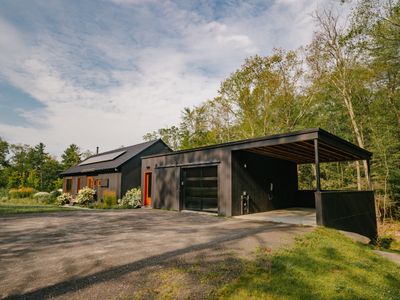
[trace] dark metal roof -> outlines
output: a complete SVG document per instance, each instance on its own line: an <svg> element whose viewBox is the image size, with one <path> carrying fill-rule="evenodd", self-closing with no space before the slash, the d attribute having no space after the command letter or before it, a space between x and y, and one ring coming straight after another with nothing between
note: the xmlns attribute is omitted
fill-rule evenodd
<svg viewBox="0 0 400 300"><path fill-rule="evenodd" d="M314 139L318 139L320 162L350 161L355 160L363 160L370 159L372 153L322 129L318 128L312 128L289 133L279 134L262 137L230 142L226 143L178 151L165 154L153 155L143 157L143 158L177 154L196 151L201 151L218 148L227 148L232 151L240 150L252 152L263 155L293 161L300 164L307 163L313 163L315 158L314 149Z"/></svg>
<svg viewBox="0 0 400 300"><path fill-rule="evenodd" d="M77 174L96 172L108 170L114 170L119 167L125 163L129 160L135 157L149 147L160 141L164 143L161 139L157 140L151 141L116 149L94 155L89 157L83 161L79 164L68 169L60 174L62 176ZM124 151L124 153L116 157L115 159L87 164L81 164L88 160L108 154L116 153Z"/></svg>

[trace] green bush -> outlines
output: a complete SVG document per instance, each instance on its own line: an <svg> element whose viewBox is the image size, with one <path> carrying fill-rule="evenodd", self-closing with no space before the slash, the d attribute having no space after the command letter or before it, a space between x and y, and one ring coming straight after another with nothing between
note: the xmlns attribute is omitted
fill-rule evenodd
<svg viewBox="0 0 400 300"><path fill-rule="evenodd" d="M116 192L114 191L109 190L105 190L103 193L103 201L104 203L103 208L112 208L112 207L117 205L117 199Z"/></svg>
<svg viewBox="0 0 400 300"><path fill-rule="evenodd" d="M56 204L60 206L62 206L66 204L69 204L71 202L72 198L72 196L68 193L64 193L60 195L59 195L56 200Z"/></svg>
<svg viewBox="0 0 400 300"><path fill-rule="evenodd" d="M33 199L39 202L45 203L48 204L51 202L51 197L50 193L46 192L38 192L33 195Z"/></svg>
<svg viewBox="0 0 400 300"><path fill-rule="evenodd" d="M91 203L95 201L94 200L95 190L88 187L85 187L80 190L79 190L78 194L75 199L77 204L83 206L88 206L90 202Z"/></svg>
<svg viewBox="0 0 400 300"><path fill-rule="evenodd" d="M123 198L119 200L118 201L119 206L126 208L140 208L142 204L141 203L141 192L140 188L134 188L132 189L127 191Z"/></svg>
<svg viewBox="0 0 400 300"><path fill-rule="evenodd" d="M54 190L50 192L51 197L55 199L62 194L62 189L58 190Z"/></svg>
<svg viewBox="0 0 400 300"><path fill-rule="evenodd" d="M0 197L1 199L8 198L8 190L5 188L0 188Z"/></svg>
<svg viewBox="0 0 400 300"><path fill-rule="evenodd" d="M383 237L379 237L377 241L377 245L379 248L390 249L391 245L394 240L393 237L389 236L381 236Z"/></svg>
<svg viewBox="0 0 400 300"><path fill-rule="evenodd" d="M28 187L22 187L18 189L10 189L8 193L10 199L11 198L32 198L32 197L35 192L36 191L32 188Z"/></svg>

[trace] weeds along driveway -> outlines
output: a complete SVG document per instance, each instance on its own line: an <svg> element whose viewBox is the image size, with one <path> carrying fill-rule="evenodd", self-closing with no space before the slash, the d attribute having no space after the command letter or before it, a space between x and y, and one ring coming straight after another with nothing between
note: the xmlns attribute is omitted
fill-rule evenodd
<svg viewBox="0 0 400 300"><path fill-rule="evenodd" d="M275 248L290 242L296 234L310 231L311 228L285 224L254 222L198 214L146 209L136 210L92 211L78 211L74 213L58 213L0 216L0 297L41 298L51 296L65 296L70 293L85 289L100 282L106 282L143 268L156 265L166 260L197 251L202 251L216 247L224 247L240 255L247 255L259 247Z"/></svg>

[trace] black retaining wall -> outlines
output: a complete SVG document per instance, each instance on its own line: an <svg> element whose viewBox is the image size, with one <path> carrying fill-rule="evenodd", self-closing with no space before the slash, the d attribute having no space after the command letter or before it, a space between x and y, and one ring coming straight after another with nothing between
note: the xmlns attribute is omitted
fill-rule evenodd
<svg viewBox="0 0 400 300"><path fill-rule="evenodd" d="M377 225L374 199L374 195L372 191L321 191L319 192L315 192L315 197L317 220L317 224L320 225L337 229L358 233L368 237L374 241L377 237Z"/></svg>

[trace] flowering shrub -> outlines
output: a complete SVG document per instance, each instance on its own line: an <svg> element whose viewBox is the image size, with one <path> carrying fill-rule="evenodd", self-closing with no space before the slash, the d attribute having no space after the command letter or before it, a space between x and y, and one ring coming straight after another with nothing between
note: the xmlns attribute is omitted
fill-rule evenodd
<svg viewBox="0 0 400 300"><path fill-rule="evenodd" d="M51 197L50 193L46 192L38 192L33 195L33 199L34 199L40 202L46 203L50 203Z"/></svg>
<svg viewBox="0 0 400 300"><path fill-rule="evenodd" d="M116 205L117 205L117 199L116 192L111 190L104 190L103 193L103 201L104 203L103 208L110 208Z"/></svg>
<svg viewBox="0 0 400 300"><path fill-rule="evenodd" d="M9 197L12 198L31 198L35 191L33 188L27 187L22 187L18 189L10 189L9 192Z"/></svg>
<svg viewBox="0 0 400 300"><path fill-rule="evenodd" d="M123 198L118 200L118 202L119 206L127 208L137 208L141 207L141 192L140 188L134 188L132 189L127 191Z"/></svg>
<svg viewBox="0 0 400 300"><path fill-rule="evenodd" d="M69 204L72 199L72 196L68 193L64 193L59 196L58 196L56 200L56 204L60 206L67 204Z"/></svg>
<svg viewBox="0 0 400 300"><path fill-rule="evenodd" d="M85 206L88 206L88 204L94 201L95 190L88 187L85 187L80 190L79 190L78 194L75 199L77 204Z"/></svg>

